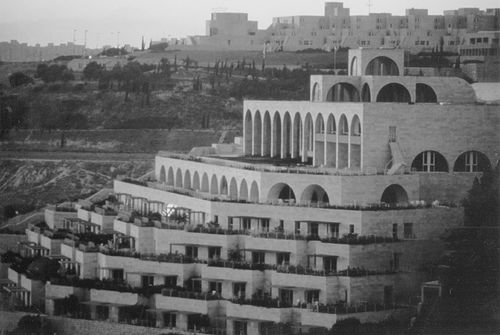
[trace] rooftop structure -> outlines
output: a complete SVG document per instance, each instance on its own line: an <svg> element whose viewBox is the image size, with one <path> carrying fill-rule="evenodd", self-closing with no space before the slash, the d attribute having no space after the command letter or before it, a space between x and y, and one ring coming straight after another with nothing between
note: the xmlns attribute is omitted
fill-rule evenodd
<svg viewBox="0 0 500 335"><path fill-rule="evenodd" d="M439 238L445 230L463 225L463 210L459 203L481 172L498 163L500 142L497 131L500 120L499 105L478 104L473 88L459 78L404 77L402 50L360 50L350 50L348 76L312 75L310 101L245 101L243 113L243 157L179 155L161 151L156 157L154 177L143 180L115 180L112 195L92 206L80 201L69 217L59 217L59 224L48 223L49 229L27 229L28 242L23 245L25 255L41 252L59 258L67 274L44 285L45 311L50 314L66 314L64 300L70 293L79 297L79 312L87 318L221 334L281 334L285 323L295 332L306 332L314 327L330 328L339 320L354 316L364 322L379 321L389 317L408 319L408 303L420 293L420 284L434 279L421 269L439 256L444 248ZM9 273L8 290L13 291L15 275ZM131 313L139 304L147 313Z"/></svg>

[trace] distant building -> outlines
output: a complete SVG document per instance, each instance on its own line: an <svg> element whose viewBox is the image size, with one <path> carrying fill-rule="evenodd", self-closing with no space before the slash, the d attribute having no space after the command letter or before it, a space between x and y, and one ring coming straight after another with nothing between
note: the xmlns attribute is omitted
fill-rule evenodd
<svg viewBox="0 0 500 335"><path fill-rule="evenodd" d="M9 42L0 42L0 61L13 62L32 62L47 61L62 56L78 56L93 55L99 52L99 51L91 49L87 49L82 45L73 44L71 41L66 44L55 45L51 42L46 46L41 46L39 43L34 46L30 46L26 43L20 43L16 40L12 40Z"/></svg>
<svg viewBox="0 0 500 335"><path fill-rule="evenodd" d="M340 2L325 2L324 16L298 16L274 17L271 25L265 30L257 30L257 21L249 21L245 13L213 13L207 24L206 36L192 36L173 42L170 48L254 50L262 50L265 44L272 50L294 51L308 49L317 49L330 50L336 47L359 48L401 48L412 52L440 50L456 52L468 37L468 35L483 31L500 31L500 9L462 8L450 11L445 11L443 15L429 15L427 9L407 9L404 16L395 16L389 13L371 13L367 15L350 15L350 10Z"/></svg>

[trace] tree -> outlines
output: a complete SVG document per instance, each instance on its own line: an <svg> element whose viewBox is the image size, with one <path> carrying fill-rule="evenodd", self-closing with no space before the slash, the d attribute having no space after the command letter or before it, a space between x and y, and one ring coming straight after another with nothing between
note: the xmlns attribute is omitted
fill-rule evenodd
<svg viewBox="0 0 500 335"><path fill-rule="evenodd" d="M16 87L29 84L34 82L32 78L22 72L15 72L9 76L9 82L12 87Z"/></svg>
<svg viewBox="0 0 500 335"><path fill-rule="evenodd" d="M99 80L102 76L104 70L103 67L96 62L94 61L87 64L83 71L84 78L90 80Z"/></svg>

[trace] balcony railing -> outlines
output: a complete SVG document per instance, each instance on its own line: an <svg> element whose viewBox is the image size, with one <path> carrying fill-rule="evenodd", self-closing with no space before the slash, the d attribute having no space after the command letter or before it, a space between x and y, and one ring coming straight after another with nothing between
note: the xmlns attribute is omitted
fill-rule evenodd
<svg viewBox="0 0 500 335"><path fill-rule="evenodd" d="M391 310L403 308L406 308L407 306L403 304L391 303L378 303L358 302L360 303L352 304L339 303L335 304L321 304L303 303L295 307L309 310L313 312L335 314L349 314L369 312L373 312Z"/></svg>

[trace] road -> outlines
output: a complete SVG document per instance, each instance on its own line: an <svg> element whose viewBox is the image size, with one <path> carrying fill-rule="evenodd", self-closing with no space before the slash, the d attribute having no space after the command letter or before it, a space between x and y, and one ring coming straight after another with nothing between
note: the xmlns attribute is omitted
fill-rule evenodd
<svg viewBox="0 0 500 335"><path fill-rule="evenodd" d="M105 153L62 151L42 152L44 151L0 151L0 160L15 160L38 161L85 161L108 162L138 161L153 160L156 154L151 153Z"/></svg>

